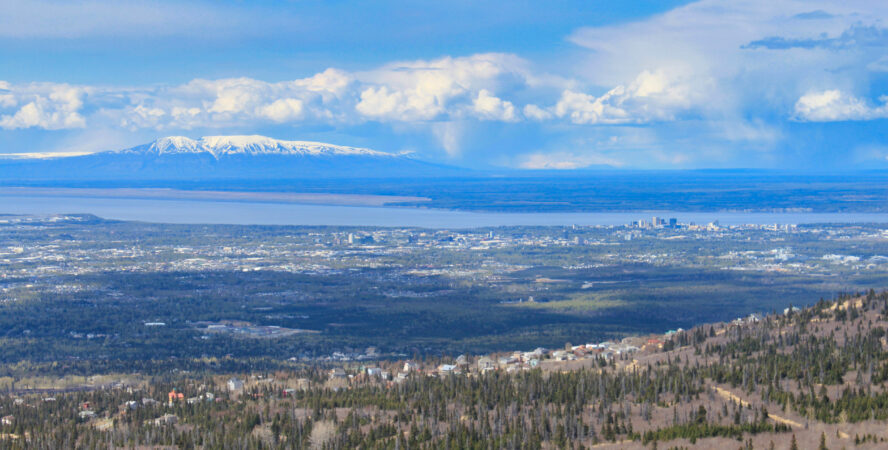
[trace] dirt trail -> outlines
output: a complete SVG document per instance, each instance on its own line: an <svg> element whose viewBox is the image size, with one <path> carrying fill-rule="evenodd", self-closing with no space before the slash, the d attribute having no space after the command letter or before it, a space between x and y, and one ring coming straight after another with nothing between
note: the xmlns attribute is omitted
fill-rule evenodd
<svg viewBox="0 0 888 450"><path fill-rule="evenodd" d="M729 400L735 401L744 407L748 407L749 403L745 401L730 391L716 386L715 388L719 395ZM769 412L768 417L776 422L784 424L794 428L803 428L803 425L797 422Z"/></svg>

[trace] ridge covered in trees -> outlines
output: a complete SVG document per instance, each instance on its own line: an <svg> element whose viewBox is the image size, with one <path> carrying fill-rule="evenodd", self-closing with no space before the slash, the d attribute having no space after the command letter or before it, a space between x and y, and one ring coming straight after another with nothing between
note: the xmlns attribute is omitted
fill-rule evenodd
<svg viewBox="0 0 888 450"><path fill-rule="evenodd" d="M513 448L517 449L610 447L617 448L724 447L731 448L877 448L887 445L888 395L884 385L888 379L888 293L871 292L818 301L814 306L736 323L707 324L673 335L660 350L583 361L553 362L528 370L467 371L443 376L425 368L448 362L448 357L417 361L420 368L398 382L368 377L357 363L342 365L344 377L332 377L323 366L307 366L259 372L241 369L236 373L205 370L185 373L177 370L150 376L135 384L81 392L51 393L10 392L0 398L0 448L94 448L156 446L187 448ZM226 382L233 375L247 380L244 388L231 390ZM174 389L189 398L167 401L167 393ZM382 361L378 364L396 368L402 361Z"/></svg>

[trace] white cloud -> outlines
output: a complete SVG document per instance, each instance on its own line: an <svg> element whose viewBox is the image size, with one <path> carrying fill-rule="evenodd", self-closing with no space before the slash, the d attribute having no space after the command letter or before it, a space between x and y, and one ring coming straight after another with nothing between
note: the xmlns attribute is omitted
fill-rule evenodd
<svg viewBox="0 0 888 450"><path fill-rule="evenodd" d="M332 68L326 70L311 77L291 82L294 88L303 88L308 91L320 93L327 96L340 96L344 94L350 84L354 81L351 75L344 71Z"/></svg>
<svg viewBox="0 0 888 450"><path fill-rule="evenodd" d="M447 57L434 60L392 63L370 71L352 73L332 68L305 78L273 83L250 78L196 79L181 85L126 89L90 87L91 97L97 107L92 108L96 121L130 129L181 130L246 126L265 123L317 123L346 126L369 121L397 123L451 122L465 120L491 120L513 122L521 119L520 108L500 95L524 90L534 96L538 87L560 86L564 82L556 77L531 73L526 62L512 55L496 54L481 54L457 58ZM447 147L455 148L451 138ZM13 92L20 87L11 85Z"/></svg>
<svg viewBox="0 0 888 450"><path fill-rule="evenodd" d="M519 158L518 167L526 169L547 170L566 170L586 168L593 166L608 166L619 167L624 164L620 161L610 157L595 153L590 153L580 154L569 152L539 152L525 155Z"/></svg>
<svg viewBox="0 0 888 450"><path fill-rule="evenodd" d="M877 62L888 50L888 42L883 38L888 17L888 4L858 0L837 3L825 0L790 0L775 2L768 0L700 0L640 21L599 27L581 28L570 37L571 41L591 51L581 59L577 71L588 84L602 87L626 85L626 80L645 72L667 74L665 79L636 80L636 95L658 91L662 86L659 81L680 82L672 92L676 95L663 104L646 97L641 110L619 103L623 97L599 99L567 96L573 107L566 110L567 116L585 123L616 121L634 122L639 116L648 120L661 120L684 110L705 119L757 115L763 113L792 117L796 100L806 92L832 86L863 92L871 81L868 72L880 66ZM655 112L665 106L665 114L659 116Z"/></svg>
<svg viewBox="0 0 888 450"><path fill-rule="evenodd" d="M360 93L360 101L356 106L357 111L368 118L396 120L403 121L429 120L442 113L444 109L446 100L449 95L445 96L434 93L420 91L416 92L394 91L385 86L379 87L368 87Z"/></svg>
<svg viewBox="0 0 888 450"><path fill-rule="evenodd" d="M460 145L463 132L463 128L459 123L453 122L439 122L432 125L432 131L441 146L447 153L451 157L455 157L460 155L461 149Z"/></svg>
<svg viewBox="0 0 888 450"><path fill-rule="evenodd" d="M87 90L83 88L60 84L34 83L18 89L6 84L4 90L9 92L0 98L0 107L17 109L7 114L0 115L0 128L10 129L41 128L51 130L81 128L86 125L86 121L80 112L84 104L82 99Z"/></svg>
<svg viewBox="0 0 888 450"><path fill-rule="evenodd" d="M664 71L642 71L631 84L618 86L598 97L566 89L554 108L554 114L559 117L566 117L576 124L607 124L640 123L662 120L671 120L677 112L689 109L692 105L690 87L677 78L667 76Z"/></svg>
<svg viewBox="0 0 888 450"><path fill-rule="evenodd" d="M270 104L260 108L260 115L268 118L275 122L281 123L301 119L304 108L302 100L291 98L277 100Z"/></svg>
<svg viewBox="0 0 888 450"><path fill-rule="evenodd" d="M517 120L515 108L511 102L503 100L493 95L487 89L482 89L473 101L473 108L478 117L484 120L488 120L505 121L509 122Z"/></svg>
<svg viewBox="0 0 888 450"><path fill-rule="evenodd" d="M8 82L0 80L0 108L9 108L14 107L17 103L15 98L9 91L11 86Z"/></svg>
<svg viewBox="0 0 888 450"><path fill-rule="evenodd" d="M350 106L347 100L347 89L351 81L347 74L333 68L310 77L284 82L273 83L247 78L239 78L212 80L197 79L180 86L164 87L124 94L130 104L117 109L104 109L103 114L109 117L119 117L122 125L131 129L152 128L160 130L179 129L189 129L201 127L216 128L264 123L296 123L308 121L321 121L327 123L340 123L348 120ZM146 116L145 111L154 112Z"/></svg>
<svg viewBox="0 0 888 450"><path fill-rule="evenodd" d="M553 117L552 113L534 104L526 104L523 110L524 116L530 119L538 121L542 121L550 119Z"/></svg>
<svg viewBox="0 0 888 450"><path fill-rule="evenodd" d="M828 121L869 120L881 118L888 118L888 96L881 96L882 106L871 106L865 100L843 92L839 90L832 89L818 92L807 93L799 98L795 105L795 116L797 120L821 122Z"/></svg>
<svg viewBox="0 0 888 450"><path fill-rule="evenodd" d="M623 123L628 121L627 112L618 106L613 105L608 101L613 94L611 91L599 98L590 95L569 90L565 90L554 109L555 113L558 117L568 117L573 123L580 124L607 123Z"/></svg>
<svg viewBox="0 0 888 450"><path fill-rule="evenodd" d="M429 61L400 62L386 65L376 70L357 74L357 78L368 86L362 90L356 108L361 115L374 120L423 121L454 118L468 110L479 114L484 120L514 120L514 105L493 96L498 88L527 87L540 81L529 72L525 61L513 55L501 54L480 54L459 58L447 57ZM512 117L507 117L511 108Z"/></svg>

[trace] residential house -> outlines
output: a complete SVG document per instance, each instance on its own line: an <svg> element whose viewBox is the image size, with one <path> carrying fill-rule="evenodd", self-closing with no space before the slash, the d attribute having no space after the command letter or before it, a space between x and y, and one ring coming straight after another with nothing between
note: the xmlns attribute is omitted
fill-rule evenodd
<svg viewBox="0 0 888 450"><path fill-rule="evenodd" d="M171 408L175 402L178 401L184 400L184 394L180 392L177 392L175 388L169 392L168 395L168 403Z"/></svg>
<svg viewBox="0 0 888 450"><path fill-rule="evenodd" d="M152 424L156 426L175 425L178 421L178 416L171 414L164 414L164 415L151 421Z"/></svg>
<svg viewBox="0 0 888 450"><path fill-rule="evenodd" d="M457 366L455 365L445 364L441 364L437 369L439 374L441 375L445 375L452 374L457 372Z"/></svg>
<svg viewBox="0 0 888 450"><path fill-rule="evenodd" d="M493 370L496 368L494 361L490 358L486 356L483 356L477 360L477 364L478 368L481 372L485 372Z"/></svg>
<svg viewBox="0 0 888 450"><path fill-rule="evenodd" d="M227 381L227 386L229 391L234 392L238 392L244 389L244 382L236 377L233 377Z"/></svg>
<svg viewBox="0 0 888 450"><path fill-rule="evenodd" d="M564 361L568 360L568 357L569 353L563 350L557 350L552 353L552 359L556 360L557 361ZM569 355L573 356L572 354Z"/></svg>
<svg viewBox="0 0 888 450"><path fill-rule="evenodd" d="M505 357L499 358L498 362L501 367L504 367L513 364L515 364L519 362L518 358L517 358L513 356L509 356Z"/></svg>
<svg viewBox="0 0 888 450"><path fill-rule="evenodd" d="M664 344L662 340L655 338L649 338L642 347L642 349L648 351L659 350L663 348Z"/></svg>

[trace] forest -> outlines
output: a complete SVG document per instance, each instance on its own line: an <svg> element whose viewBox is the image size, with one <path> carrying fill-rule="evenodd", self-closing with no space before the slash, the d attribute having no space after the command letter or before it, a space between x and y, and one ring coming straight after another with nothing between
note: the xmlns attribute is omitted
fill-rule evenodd
<svg viewBox="0 0 888 450"><path fill-rule="evenodd" d="M341 364L345 377L333 378L328 370L315 366L269 371L253 370L222 375L214 371L166 372L129 385L65 393L11 392L0 398L0 411L10 414L0 445L9 448L53 448L54 443L65 443L65 447L94 448L167 445L182 448L529 448L679 448L687 446L742 448L880 448L887 444L884 422L888 417L888 392L885 387L888 364L888 293L869 292L818 301L814 305L739 323L709 323L672 335L661 348L610 358L591 358L580 366L554 360L533 369L480 371L434 375L430 369L452 360L448 357L419 359L409 375L396 382L366 376L363 363ZM187 399L166 400L166 392L182 392ZM232 389L229 377L242 377L246 382ZM405 361L390 361L389 367L397 367ZM479 362L483 354L470 357Z"/></svg>

